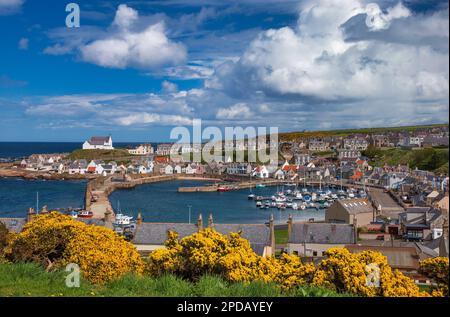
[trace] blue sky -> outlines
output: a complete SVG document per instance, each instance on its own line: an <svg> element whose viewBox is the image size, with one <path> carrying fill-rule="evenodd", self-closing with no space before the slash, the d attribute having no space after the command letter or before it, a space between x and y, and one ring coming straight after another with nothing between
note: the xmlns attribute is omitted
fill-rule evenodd
<svg viewBox="0 0 450 317"><path fill-rule="evenodd" d="M448 32L449 16L447 1L373 1L353 0L279 1L265 0L221 1L209 0L187 1L176 0L154 1L78 1L81 11L81 27L69 29L65 25L67 1L36 0L0 0L1 57L0 62L0 141L80 141L94 134L113 134L115 141L168 141L171 128L180 125L189 126L193 118L201 118L205 126L278 126L280 131L309 130L448 122L449 96Z"/></svg>

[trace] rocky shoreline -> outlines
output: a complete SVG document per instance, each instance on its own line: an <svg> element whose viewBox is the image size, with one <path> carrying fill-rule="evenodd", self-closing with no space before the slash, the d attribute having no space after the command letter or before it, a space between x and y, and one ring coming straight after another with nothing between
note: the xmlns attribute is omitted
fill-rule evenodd
<svg viewBox="0 0 450 317"><path fill-rule="evenodd" d="M8 168L0 168L0 177L10 177L21 178L31 180L43 179L48 180L90 180L96 178L96 175L66 174L68 173L60 174L56 174L45 172L38 172L28 171L20 169Z"/></svg>

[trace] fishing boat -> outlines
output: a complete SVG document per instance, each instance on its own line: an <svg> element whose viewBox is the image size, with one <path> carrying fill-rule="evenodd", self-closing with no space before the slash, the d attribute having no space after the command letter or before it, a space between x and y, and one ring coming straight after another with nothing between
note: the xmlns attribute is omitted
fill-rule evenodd
<svg viewBox="0 0 450 317"><path fill-rule="evenodd" d="M69 216L75 219L78 218L78 212L74 211L70 211L69 214Z"/></svg>
<svg viewBox="0 0 450 317"><path fill-rule="evenodd" d="M133 218L134 217L123 215L125 214L117 214L115 218L114 224L117 225L129 225L131 222Z"/></svg>
<svg viewBox="0 0 450 317"><path fill-rule="evenodd" d="M254 187L259 188L263 188L266 186L263 184L259 184L261 183L255 185L257 186Z"/></svg>
<svg viewBox="0 0 450 317"><path fill-rule="evenodd" d="M298 210L299 208L298 204L296 203L292 203L292 206L291 206L293 210Z"/></svg>
<svg viewBox="0 0 450 317"><path fill-rule="evenodd" d="M255 194L249 194L248 197L249 200L254 200L255 198Z"/></svg>
<svg viewBox="0 0 450 317"><path fill-rule="evenodd" d="M226 192L230 190L229 188L225 187L220 187L216 190L219 192Z"/></svg>
<svg viewBox="0 0 450 317"><path fill-rule="evenodd" d="M311 196L309 195L305 195L304 194L303 199L305 202L310 202L311 200Z"/></svg>
<svg viewBox="0 0 450 317"><path fill-rule="evenodd" d="M93 216L93 212L84 210L82 211L80 211L77 216L79 218L92 218Z"/></svg>
<svg viewBox="0 0 450 317"><path fill-rule="evenodd" d="M262 202L261 201L257 201L256 203L256 207L261 207L262 206Z"/></svg>
<svg viewBox="0 0 450 317"><path fill-rule="evenodd" d="M299 204L299 208L302 210L305 210L306 209L306 205L304 203L300 205Z"/></svg>

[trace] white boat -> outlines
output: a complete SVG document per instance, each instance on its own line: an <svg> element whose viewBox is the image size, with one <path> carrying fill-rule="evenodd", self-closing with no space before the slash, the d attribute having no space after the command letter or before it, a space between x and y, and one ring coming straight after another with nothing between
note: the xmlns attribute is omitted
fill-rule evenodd
<svg viewBox="0 0 450 317"><path fill-rule="evenodd" d="M294 210L298 210L299 208L298 204L296 203L292 203L292 209Z"/></svg>
<svg viewBox="0 0 450 317"><path fill-rule="evenodd" d="M255 198L255 194L249 194L248 197L249 200L253 200Z"/></svg>
<svg viewBox="0 0 450 317"><path fill-rule="evenodd" d="M355 196L351 191L348 195L349 198L354 198Z"/></svg>
<svg viewBox="0 0 450 317"><path fill-rule="evenodd" d="M117 225L129 225L131 222L133 218L134 217L123 215L125 214L117 214L115 218L114 224Z"/></svg>
<svg viewBox="0 0 450 317"><path fill-rule="evenodd" d="M298 207L302 210L305 210L306 209L306 205L304 204L302 204Z"/></svg>
<svg viewBox="0 0 450 317"><path fill-rule="evenodd" d="M257 201L256 204L257 207L261 207L262 206L262 202L261 201Z"/></svg>

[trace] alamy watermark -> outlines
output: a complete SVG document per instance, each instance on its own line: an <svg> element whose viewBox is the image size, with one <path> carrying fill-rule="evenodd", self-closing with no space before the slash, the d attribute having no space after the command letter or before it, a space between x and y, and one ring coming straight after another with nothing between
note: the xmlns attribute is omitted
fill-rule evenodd
<svg viewBox="0 0 450 317"><path fill-rule="evenodd" d="M367 274L366 277L366 286L371 287L376 287L376 288L380 287L380 267L375 263L371 263L367 265L366 264L365 270Z"/></svg>
<svg viewBox="0 0 450 317"><path fill-rule="evenodd" d="M76 3L68 3L66 6L65 11L70 13L66 16L66 18L65 23L68 28L76 28L80 27L80 8L78 4Z"/></svg>
<svg viewBox="0 0 450 317"><path fill-rule="evenodd" d="M74 263L70 263L66 266L65 271L70 273L66 276L65 283L68 288L72 288L76 287L76 288L80 287L80 269L78 264Z"/></svg>
<svg viewBox="0 0 450 317"><path fill-rule="evenodd" d="M183 158L183 154L190 154L192 162L203 162L210 163L219 159L229 163L234 162L241 163L245 162L249 163L278 164L278 127L253 127L249 126L245 127L238 126L230 127L224 127L224 135L218 126L208 126L203 128L201 119L194 119L192 123L192 133L187 127L183 126L174 127L171 131L170 138L178 140L172 146L170 150L170 157L172 161Z"/></svg>

